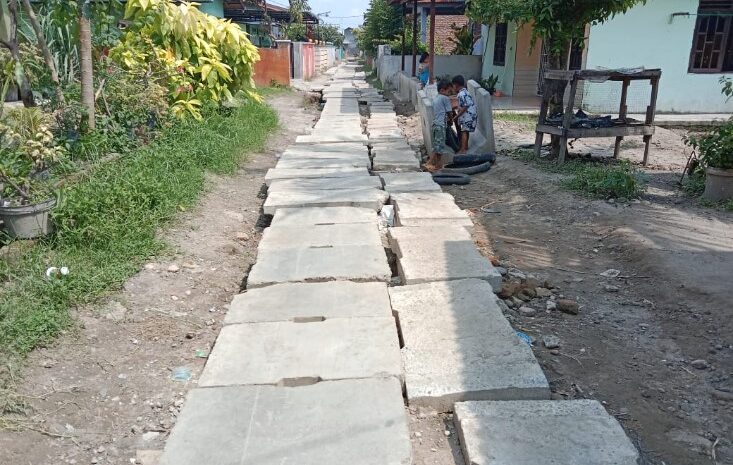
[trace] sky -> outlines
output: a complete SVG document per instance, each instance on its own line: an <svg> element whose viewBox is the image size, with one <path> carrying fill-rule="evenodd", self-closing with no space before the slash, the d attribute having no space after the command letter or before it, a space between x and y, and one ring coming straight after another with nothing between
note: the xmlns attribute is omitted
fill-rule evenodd
<svg viewBox="0 0 733 465"><path fill-rule="evenodd" d="M339 26L342 30L348 27L355 27L359 25L363 22L363 15L369 4L369 0L307 0L311 7L312 12L316 14L328 12L328 16L321 16L322 22ZM288 7L288 0L268 0L268 2L276 5Z"/></svg>

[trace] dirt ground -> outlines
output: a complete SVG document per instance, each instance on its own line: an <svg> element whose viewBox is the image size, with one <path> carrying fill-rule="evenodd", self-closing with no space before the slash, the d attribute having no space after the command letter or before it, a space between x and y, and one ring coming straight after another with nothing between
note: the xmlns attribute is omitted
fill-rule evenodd
<svg viewBox="0 0 733 465"><path fill-rule="evenodd" d="M254 154L235 176L211 178L211 188L195 210L183 215L164 235L176 252L173 256L158 257L125 284L124 289L99 304L75 311L77 324L52 347L33 352L15 387L30 407L30 414L23 423L19 431L0 430L0 463L11 465L110 464L153 463L175 421L187 391L195 385L217 334L231 298L237 292L249 266L254 262L261 229L258 225L263 198L260 194L266 170L275 164L275 155L311 126L317 112L313 105L304 108L303 93L282 92L269 99L281 118L281 130L271 138L264 153Z"/></svg>
<svg viewBox="0 0 733 465"><path fill-rule="evenodd" d="M506 315L515 328L534 338L533 350L544 369L556 399L592 398L603 402L609 412L619 419L642 453L643 463L672 465L733 464L733 306L730 299L733 286L733 214L699 206L697 201L685 196L675 184L690 152L682 142L683 131L659 130L653 142L650 167L644 169L649 185L641 199L625 203L591 200L566 191L559 186L560 175L549 174L509 156L505 152L534 141L533 129L525 123L497 120L495 131L500 154L493 170L473 177L471 185L444 188L455 196L458 205L470 211L477 226L476 242L488 254L496 255L506 269L515 268L541 282L548 280L554 287L550 296L522 301L507 299ZM596 140L593 144L575 143L572 153L609 157L614 140ZM580 303L580 314L574 315L548 309L547 302L566 297ZM431 461L428 452L420 454L425 463L448 463L457 446L444 440L433 454L443 454L444 461ZM638 141L624 141L622 156L639 164L644 149ZM412 421L433 432L442 428L439 418L419 420L414 413ZM407 135L417 138L417 118L413 115L402 119ZM558 336L560 348L548 349L543 345L543 336ZM606 278L600 274L610 269L620 270L618 278Z"/></svg>

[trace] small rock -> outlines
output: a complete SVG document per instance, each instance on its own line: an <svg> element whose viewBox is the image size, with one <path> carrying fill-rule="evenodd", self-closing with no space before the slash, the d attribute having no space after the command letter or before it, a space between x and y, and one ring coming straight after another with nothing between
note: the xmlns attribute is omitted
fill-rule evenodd
<svg viewBox="0 0 733 465"><path fill-rule="evenodd" d="M152 263L149 263L145 265L144 268L148 270L154 270L156 267L156 265Z"/></svg>
<svg viewBox="0 0 733 465"><path fill-rule="evenodd" d="M507 271L507 273L510 277L519 279L523 280L526 279L526 274L524 273L520 270L516 268L512 268Z"/></svg>
<svg viewBox="0 0 733 465"><path fill-rule="evenodd" d="M500 266L496 266L495 269L497 271L503 276L507 275L508 271L506 268Z"/></svg>
<svg viewBox="0 0 733 465"><path fill-rule="evenodd" d="M236 239L240 241L247 241L251 238L250 237L247 233L241 232L240 232L236 234Z"/></svg>
<svg viewBox="0 0 733 465"><path fill-rule="evenodd" d="M517 296L520 300L527 302L537 297L537 295L534 289L530 288L525 288L521 290L520 290Z"/></svg>
<svg viewBox="0 0 733 465"><path fill-rule="evenodd" d="M707 361L703 359L698 359L691 362L691 366L694 368L701 370L708 369L709 365Z"/></svg>
<svg viewBox="0 0 733 465"><path fill-rule="evenodd" d="M182 266L187 269L194 269L198 266L192 263L187 263L189 262L185 263Z"/></svg>
<svg viewBox="0 0 733 465"><path fill-rule="evenodd" d="M619 292L620 288L618 286L610 285L604 285L603 287L604 291L611 293L615 293Z"/></svg>
<svg viewBox="0 0 733 465"><path fill-rule="evenodd" d="M523 306L521 307L520 307L518 311L519 311L520 315L528 317L532 317L536 315L536 311L534 308L527 306Z"/></svg>
<svg viewBox="0 0 733 465"><path fill-rule="evenodd" d="M422 437L422 433L420 432L415 432L413 437L420 438Z"/></svg>
<svg viewBox="0 0 733 465"><path fill-rule="evenodd" d="M551 335L543 335L542 337L543 345L548 349L558 349L560 346L560 340L557 336Z"/></svg>
<svg viewBox="0 0 733 465"><path fill-rule="evenodd" d="M556 301L557 309L564 313L576 315L579 313L579 304L575 301L568 299L561 299Z"/></svg>
<svg viewBox="0 0 733 465"><path fill-rule="evenodd" d="M452 434L451 433L449 430L445 430L444 433L445 436L448 437Z"/></svg>
<svg viewBox="0 0 733 465"><path fill-rule="evenodd" d="M551 296L552 294L551 290L543 287L536 287L535 290L536 296L540 298L546 298Z"/></svg>
<svg viewBox="0 0 733 465"><path fill-rule="evenodd" d="M180 267L174 264L171 264L167 269L168 272L172 273L176 273L180 271Z"/></svg>
<svg viewBox="0 0 733 465"><path fill-rule="evenodd" d="M618 277L621 273L619 270L615 269L609 269L599 274L602 276L608 278L614 278Z"/></svg>
<svg viewBox="0 0 733 465"><path fill-rule="evenodd" d="M557 310L557 305L555 301L549 300L546 303L546 310L549 311L553 311Z"/></svg>
<svg viewBox="0 0 733 465"><path fill-rule="evenodd" d="M99 461L97 457L93 457L90 462L92 464L97 464Z"/></svg>
<svg viewBox="0 0 733 465"><path fill-rule="evenodd" d="M501 301L509 308L513 308L517 306L516 305L515 302L511 299L505 299Z"/></svg>
<svg viewBox="0 0 733 465"><path fill-rule="evenodd" d="M195 338L196 334L195 332L187 332L185 336L186 339L191 339Z"/></svg>
<svg viewBox="0 0 733 465"><path fill-rule="evenodd" d="M46 359L39 363L39 364L41 367L46 368L53 368L56 364L56 362L50 359Z"/></svg>
<svg viewBox="0 0 733 465"><path fill-rule="evenodd" d="M553 355L560 355L560 351L556 349L552 349L554 350L550 350L550 353Z"/></svg>

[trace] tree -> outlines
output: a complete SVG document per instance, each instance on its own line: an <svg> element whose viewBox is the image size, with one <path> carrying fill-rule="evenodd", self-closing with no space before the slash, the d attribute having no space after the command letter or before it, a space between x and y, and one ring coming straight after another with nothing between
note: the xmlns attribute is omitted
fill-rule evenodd
<svg viewBox="0 0 733 465"><path fill-rule="evenodd" d="M80 75L81 93L82 104L86 111L86 116L87 127L90 131L95 129L95 98L93 76L91 22L91 0L83 0L79 10Z"/></svg>
<svg viewBox="0 0 733 465"><path fill-rule="evenodd" d="M627 11L635 5L646 3L647 0L468 0L467 15L470 19L486 24L501 22L512 22L521 25L532 23L532 43L535 44L537 39L541 39L548 53L548 62L550 69L568 69L571 47L575 44L583 44L585 40L585 29L588 24L599 24ZM558 85L551 88L550 112L563 112L562 105L566 86ZM559 139L553 135L553 155L559 154Z"/></svg>
<svg viewBox="0 0 733 465"><path fill-rule="evenodd" d="M316 25L316 39L331 43L337 47L341 47L344 41L344 37L336 25L326 24Z"/></svg>
<svg viewBox="0 0 733 465"><path fill-rule="evenodd" d="M64 102L64 98L56 66L46 41L44 34L29 0L22 0L23 7L34 31L39 48L43 55L46 65L49 69L51 75L51 79L55 86L56 97L62 105Z"/></svg>
<svg viewBox="0 0 733 465"><path fill-rule="evenodd" d="M12 72L15 78L15 82L19 87L21 99L25 107L31 107L36 105L30 84L22 66L18 38L18 20L19 16L17 0L0 0L0 13L2 16L2 35L0 42L9 52L11 56L12 66ZM1 98L4 100L6 96L2 94Z"/></svg>
<svg viewBox="0 0 733 465"><path fill-rule="evenodd" d="M399 11L385 0L371 0L370 5L364 15L364 24L357 34L357 39L360 49L372 56L376 55L377 46L381 44L387 43L397 38L401 34L404 27L406 27Z"/></svg>

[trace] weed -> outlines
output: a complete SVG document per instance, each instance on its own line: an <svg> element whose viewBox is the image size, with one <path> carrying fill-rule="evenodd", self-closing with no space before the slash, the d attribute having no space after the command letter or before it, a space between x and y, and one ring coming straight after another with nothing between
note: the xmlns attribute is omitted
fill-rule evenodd
<svg viewBox="0 0 733 465"><path fill-rule="evenodd" d="M562 164L558 164L553 160L537 159L532 150L517 150L514 155L524 162L531 162L543 170L554 173L563 174L569 176L560 183L564 187L596 198L624 198L628 199L637 197L643 191L643 182L642 175L626 160L614 164L599 162L591 162L579 160L572 160Z"/></svg>
<svg viewBox="0 0 733 465"><path fill-rule="evenodd" d="M126 279L137 271L145 260L164 249L165 244L155 236L159 228L174 217L176 212L192 206L204 187L206 170L221 173L232 172L247 153L262 148L268 134L277 124L276 113L267 106L250 103L227 112L210 112L201 122L190 118L165 129L155 141L108 163L99 164L74 185L69 186L60 205L53 213L57 230L54 236L42 241L18 258L0 260L0 281L3 285L0 295L0 355L21 356L36 347L50 343L59 333L72 323L69 307L90 302L112 289L119 288ZM71 274L59 280L46 280L45 271L48 266L68 266Z"/></svg>
<svg viewBox="0 0 733 465"><path fill-rule="evenodd" d="M623 198L628 199L638 197L641 191L640 185L637 173L628 161L623 161L619 165L613 166L600 164L592 165L587 165L582 169L576 172L571 179L565 181L563 184L570 189L599 198Z"/></svg>

